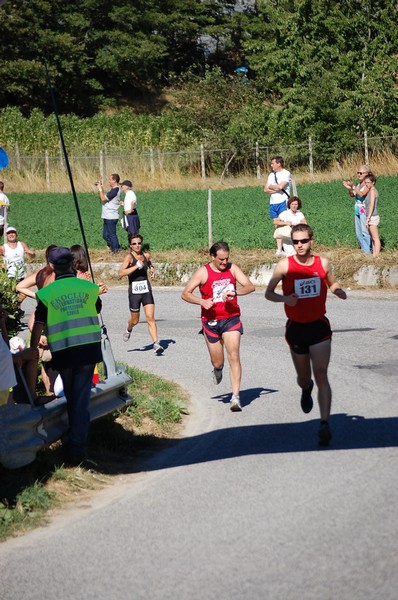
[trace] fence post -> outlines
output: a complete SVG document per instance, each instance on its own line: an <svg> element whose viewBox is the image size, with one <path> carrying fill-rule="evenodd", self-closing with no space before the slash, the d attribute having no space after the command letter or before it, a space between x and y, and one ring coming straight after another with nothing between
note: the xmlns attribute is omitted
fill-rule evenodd
<svg viewBox="0 0 398 600"><path fill-rule="evenodd" d="M213 245L212 236L212 191L209 187L208 192L208 240L209 248Z"/></svg>
<svg viewBox="0 0 398 600"><path fill-rule="evenodd" d="M261 173L259 159L259 145L258 141L256 141L255 150L256 172L256 177L258 181L261 177Z"/></svg>
<svg viewBox="0 0 398 600"><path fill-rule="evenodd" d="M15 150L16 166L17 170L20 170L21 168L20 155L19 149L19 145L18 141L16 141L15 146Z"/></svg>
<svg viewBox="0 0 398 600"><path fill-rule="evenodd" d="M204 145L202 143L200 147L201 163L201 174L202 182L205 182L206 178L205 163L204 149Z"/></svg>
<svg viewBox="0 0 398 600"><path fill-rule="evenodd" d="M150 173L153 178L155 174L154 158L154 154L153 149L154 148L150 147Z"/></svg>
<svg viewBox="0 0 398 600"><path fill-rule="evenodd" d="M104 173L106 174L108 171L108 144L105 140L104 145Z"/></svg>
<svg viewBox="0 0 398 600"><path fill-rule="evenodd" d="M46 179L47 189L49 192L51 188L50 177L50 167L49 154L47 148L45 151L45 165Z"/></svg>
<svg viewBox="0 0 398 600"><path fill-rule="evenodd" d="M61 170L65 170L64 159L63 151L61 141L59 143L59 148L60 166Z"/></svg>
<svg viewBox="0 0 398 600"><path fill-rule="evenodd" d="M157 155L158 153L158 158L159 170L162 171L163 171L163 158L162 153L159 147L158 146Z"/></svg>
<svg viewBox="0 0 398 600"><path fill-rule="evenodd" d="M105 174L104 167L104 161L103 152L104 151L100 150L99 159L99 164L100 178L101 182L104 182L104 172Z"/></svg>
<svg viewBox="0 0 398 600"><path fill-rule="evenodd" d="M309 171L312 176L313 173L313 156L312 139L310 135L308 140L309 156Z"/></svg>
<svg viewBox="0 0 398 600"><path fill-rule="evenodd" d="M368 144L368 140L367 131L364 131L364 154L365 164L368 165L369 165L369 159Z"/></svg>

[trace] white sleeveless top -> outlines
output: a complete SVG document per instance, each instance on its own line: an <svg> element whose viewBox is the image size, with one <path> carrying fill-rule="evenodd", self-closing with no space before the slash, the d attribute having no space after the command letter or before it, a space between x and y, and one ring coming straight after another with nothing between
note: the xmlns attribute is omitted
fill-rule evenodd
<svg viewBox="0 0 398 600"><path fill-rule="evenodd" d="M18 240L16 248L11 248L6 242L4 245L4 262L6 266L8 273L8 278L13 278L15 277L19 280L24 278L25 274L25 269L24 260L25 252L24 248Z"/></svg>

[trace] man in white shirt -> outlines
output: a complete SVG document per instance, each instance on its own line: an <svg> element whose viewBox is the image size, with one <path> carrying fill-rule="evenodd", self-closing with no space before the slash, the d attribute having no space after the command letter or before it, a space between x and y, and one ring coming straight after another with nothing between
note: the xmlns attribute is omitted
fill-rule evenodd
<svg viewBox="0 0 398 600"><path fill-rule="evenodd" d="M272 171L269 175L266 184L264 188L264 192L270 194L270 217L272 220L278 218L281 213L287 210L287 201L290 196L290 185L291 177L290 172L284 169L284 159L280 156L274 156L271 160L271 165ZM279 257L284 256L281 239L277 239L277 247L276 256Z"/></svg>
<svg viewBox="0 0 398 600"><path fill-rule="evenodd" d="M132 189L132 182L129 180L124 180L121 184L121 189L125 194L124 201L120 203L123 207L124 212L123 217L123 226L126 231L128 235L134 235L139 233L140 227L140 222L139 217L137 211L137 198L135 193Z"/></svg>
<svg viewBox="0 0 398 600"><path fill-rule="evenodd" d="M4 184L1 180L0 183L0 236L2 236L4 232L5 219L6 215L6 208L9 207L9 200L3 190L4 190Z"/></svg>
<svg viewBox="0 0 398 600"><path fill-rule="evenodd" d="M120 178L116 173L109 176L109 184L111 185L111 189L105 194L101 181L97 183L97 188L102 205L102 211L101 215L103 220L103 238L106 242L112 253L117 253L122 250L117 237L116 229L119 219L119 212L121 189L119 184Z"/></svg>

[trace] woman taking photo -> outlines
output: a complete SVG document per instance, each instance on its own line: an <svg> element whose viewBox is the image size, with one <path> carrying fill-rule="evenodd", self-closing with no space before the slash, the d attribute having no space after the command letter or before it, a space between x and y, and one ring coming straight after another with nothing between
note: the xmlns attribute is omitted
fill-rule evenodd
<svg viewBox="0 0 398 600"><path fill-rule="evenodd" d="M130 338L132 330L139 321L140 315L140 307L143 306L147 322L149 333L153 341L153 349L156 354L160 354L165 350L160 344L158 338L157 328L154 315L154 301L151 286L148 277L148 271L151 278L155 275L153 264L152 266L149 253L142 251L143 237L139 234L131 234L128 239L129 240L130 252L126 255L119 271L119 276L128 276L129 286L128 294L129 298L130 317L127 324L127 328L123 335L123 339L126 343Z"/></svg>
<svg viewBox="0 0 398 600"><path fill-rule="evenodd" d="M369 254L372 252L371 243L371 238L366 221L366 212L364 199L367 194L367 190L364 181L370 170L367 165L362 165L358 168L357 172L359 183L355 185L352 181L343 181L343 185L348 191L350 197L355 198L354 211L354 219L356 236L360 247L363 252Z"/></svg>

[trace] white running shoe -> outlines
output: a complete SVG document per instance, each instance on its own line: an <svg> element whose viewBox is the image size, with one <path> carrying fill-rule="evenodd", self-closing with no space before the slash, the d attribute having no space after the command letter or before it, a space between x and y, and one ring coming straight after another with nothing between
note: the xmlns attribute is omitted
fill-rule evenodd
<svg viewBox="0 0 398 600"><path fill-rule="evenodd" d="M163 353L164 352L164 348L161 346L159 342L155 342L153 345L153 347L154 353L158 355Z"/></svg>
<svg viewBox="0 0 398 600"><path fill-rule="evenodd" d="M276 257L282 257L286 256L285 252L283 251L276 251L275 254Z"/></svg>
<svg viewBox="0 0 398 600"><path fill-rule="evenodd" d="M126 330L123 334L123 341L126 342L130 339L131 333L131 331L130 331L126 329Z"/></svg>
<svg viewBox="0 0 398 600"><path fill-rule="evenodd" d="M230 403L230 410L234 412L237 412L242 410L242 407L241 407L239 395L234 395L233 393Z"/></svg>

